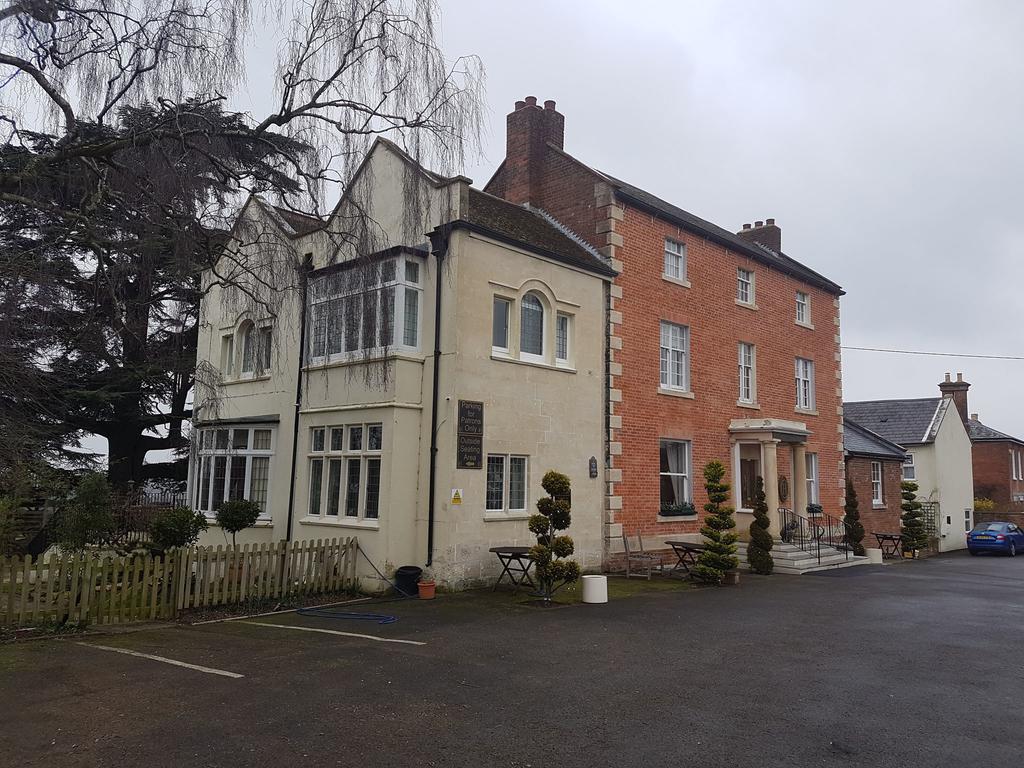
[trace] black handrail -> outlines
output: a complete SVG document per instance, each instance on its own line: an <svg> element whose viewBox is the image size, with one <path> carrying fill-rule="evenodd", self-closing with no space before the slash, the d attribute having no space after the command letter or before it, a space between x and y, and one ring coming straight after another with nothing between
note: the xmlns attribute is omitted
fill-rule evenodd
<svg viewBox="0 0 1024 768"><path fill-rule="evenodd" d="M780 507L778 511L780 518L780 537L783 543L791 544L802 551L815 556L820 565L822 554L822 546L830 547L843 554L845 559L849 559L851 548L848 542L846 522L824 513L816 515L811 519L798 515L791 509Z"/></svg>

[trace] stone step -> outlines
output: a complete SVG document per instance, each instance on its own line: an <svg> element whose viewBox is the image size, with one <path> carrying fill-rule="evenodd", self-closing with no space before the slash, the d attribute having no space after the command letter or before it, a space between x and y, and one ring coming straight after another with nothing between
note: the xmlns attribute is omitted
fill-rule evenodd
<svg viewBox="0 0 1024 768"><path fill-rule="evenodd" d="M786 575L797 575L809 572L854 566L868 563L868 559L850 554L849 557L844 553L832 547L822 547L820 560L815 552L805 552L792 545L776 543L771 552L774 562L773 572ZM740 542L737 546L737 556L742 564L746 564L746 543Z"/></svg>

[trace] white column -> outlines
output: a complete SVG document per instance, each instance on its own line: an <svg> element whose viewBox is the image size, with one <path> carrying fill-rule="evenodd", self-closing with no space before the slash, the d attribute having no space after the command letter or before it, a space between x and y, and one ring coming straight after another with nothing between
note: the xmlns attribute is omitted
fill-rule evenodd
<svg viewBox="0 0 1024 768"><path fill-rule="evenodd" d="M792 495L794 506L794 512L798 515L806 517L807 513L806 509L808 501L807 496L806 453L806 445L797 443L793 448L793 482L794 486Z"/></svg>
<svg viewBox="0 0 1024 768"><path fill-rule="evenodd" d="M772 439L762 443L763 466L762 471L769 518L771 522L769 532L773 537L778 538L780 531L780 525L778 511L779 504L778 481L778 467L777 450L778 440Z"/></svg>

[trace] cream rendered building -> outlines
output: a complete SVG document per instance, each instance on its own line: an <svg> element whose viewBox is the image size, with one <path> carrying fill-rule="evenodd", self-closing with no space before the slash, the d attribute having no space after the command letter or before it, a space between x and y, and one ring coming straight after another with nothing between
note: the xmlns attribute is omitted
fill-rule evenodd
<svg viewBox="0 0 1024 768"><path fill-rule="evenodd" d="M541 494L542 474L554 468L572 479L574 557L588 570L601 567L607 400L604 386L606 313L612 269L599 254L545 215L473 190L465 177L442 178L421 169L394 144L379 139L327 223L279 210L253 198L242 212L234 233L240 256L226 259L206 279L200 336L190 492L194 505L210 514L226 498L252 498L265 507L259 525L240 534L239 541L301 540L356 535L364 555L357 568L364 587L381 587L367 559L387 574L400 565L428 565L440 583L458 588L495 576L499 565L489 547L533 543L526 522ZM254 274L276 285L269 303L252 299L259 291L220 287L233 268L237 282L252 287ZM366 211L373 226L352 235L355 205ZM203 543L223 543L223 533L212 526Z"/></svg>

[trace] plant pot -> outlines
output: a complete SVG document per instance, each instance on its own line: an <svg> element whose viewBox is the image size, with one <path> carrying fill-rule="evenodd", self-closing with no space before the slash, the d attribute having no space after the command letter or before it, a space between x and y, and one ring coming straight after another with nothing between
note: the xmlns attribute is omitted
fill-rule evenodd
<svg viewBox="0 0 1024 768"><path fill-rule="evenodd" d="M736 570L725 571L722 584L727 585L738 585L739 583L740 572Z"/></svg>
<svg viewBox="0 0 1024 768"><path fill-rule="evenodd" d="M418 591L419 599L426 600L434 599L435 597L436 585L434 580L424 581L422 580L418 582Z"/></svg>

